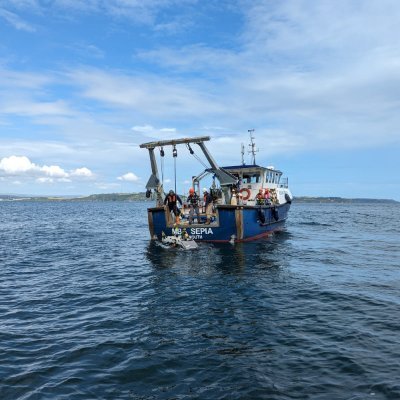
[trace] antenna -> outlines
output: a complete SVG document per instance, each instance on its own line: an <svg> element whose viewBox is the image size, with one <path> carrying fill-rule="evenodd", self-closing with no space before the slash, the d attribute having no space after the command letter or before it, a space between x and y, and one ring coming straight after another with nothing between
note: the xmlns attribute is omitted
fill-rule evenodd
<svg viewBox="0 0 400 400"><path fill-rule="evenodd" d="M245 151L245 147L243 143L241 143L241 153L242 165L245 165L244 157Z"/></svg>
<svg viewBox="0 0 400 400"><path fill-rule="evenodd" d="M259 150L260 149L256 149L256 145L255 145L253 133L254 133L255 129L250 129L248 130L250 137L250 143L249 145L250 149L247 153L252 154L252 164L255 165L256 163L255 155Z"/></svg>

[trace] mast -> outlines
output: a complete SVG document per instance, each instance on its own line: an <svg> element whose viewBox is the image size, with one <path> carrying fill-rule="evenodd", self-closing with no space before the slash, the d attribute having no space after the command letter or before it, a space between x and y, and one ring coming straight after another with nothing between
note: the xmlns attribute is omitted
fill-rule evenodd
<svg viewBox="0 0 400 400"><path fill-rule="evenodd" d="M245 151L245 147L243 143L241 143L241 155L242 165L245 165L244 157Z"/></svg>
<svg viewBox="0 0 400 400"><path fill-rule="evenodd" d="M256 163L255 155L259 150L260 149L256 149L256 146L254 141L255 137L253 135L255 129L250 129L248 130L250 137L250 145L249 143L250 150L247 152L252 155L252 164L255 165Z"/></svg>

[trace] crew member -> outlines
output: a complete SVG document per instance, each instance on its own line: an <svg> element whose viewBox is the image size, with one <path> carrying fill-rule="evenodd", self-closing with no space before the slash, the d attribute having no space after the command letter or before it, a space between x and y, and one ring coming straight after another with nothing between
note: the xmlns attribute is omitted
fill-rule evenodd
<svg viewBox="0 0 400 400"><path fill-rule="evenodd" d="M178 207L177 202L179 202L182 206L182 201L180 197L176 194L175 194L173 190L170 190L164 201L164 205L168 205L168 208L171 214L173 212L175 216L176 223L180 223L179 214L180 216L180 211Z"/></svg>
<svg viewBox="0 0 400 400"><path fill-rule="evenodd" d="M238 203L238 199L237 195L236 190L235 188L232 188L232 195L230 203L232 205L237 205Z"/></svg>
<svg viewBox="0 0 400 400"><path fill-rule="evenodd" d="M206 215L206 224L210 224L211 220L212 210L213 205L213 201L212 197L208 192L206 188L204 188L203 191L203 197Z"/></svg>
<svg viewBox="0 0 400 400"><path fill-rule="evenodd" d="M259 205L263 205L265 204L265 200L263 192L263 189L261 188L260 187L259 191L256 196L256 204Z"/></svg>
<svg viewBox="0 0 400 400"><path fill-rule="evenodd" d="M186 229L187 228L183 228L181 234L181 238L184 240L189 240L189 235Z"/></svg>
<svg viewBox="0 0 400 400"><path fill-rule="evenodd" d="M270 193L268 187L267 189L266 187L264 195L265 203L265 204L269 204L271 203L270 196L271 198Z"/></svg>
<svg viewBox="0 0 400 400"><path fill-rule="evenodd" d="M189 224L193 224L193 219L194 213L196 213L197 219L197 221L200 225L201 221L200 219L199 202L199 198L197 194L194 189L195 188L190 188L189 191L189 196L187 197L187 201L189 205Z"/></svg>

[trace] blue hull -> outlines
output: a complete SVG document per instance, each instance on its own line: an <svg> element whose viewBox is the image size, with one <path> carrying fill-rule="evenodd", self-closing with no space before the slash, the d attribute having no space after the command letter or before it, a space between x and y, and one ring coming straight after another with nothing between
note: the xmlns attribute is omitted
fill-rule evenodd
<svg viewBox="0 0 400 400"><path fill-rule="evenodd" d="M232 240L239 242L254 240L270 235L274 231L281 230L284 226L291 205L287 203L275 207L265 206L232 206L228 205L218 206L216 210L216 221L209 225L202 224L186 225L179 225L174 227L173 222L169 220L169 213L162 207L148 208L149 229L151 237L161 239L162 231L167 235L179 234L183 228L197 241L218 242L228 242Z"/></svg>

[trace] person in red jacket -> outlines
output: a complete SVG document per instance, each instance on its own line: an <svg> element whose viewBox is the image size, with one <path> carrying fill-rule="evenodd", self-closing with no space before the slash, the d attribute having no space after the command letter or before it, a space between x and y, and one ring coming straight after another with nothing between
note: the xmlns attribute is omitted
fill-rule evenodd
<svg viewBox="0 0 400 400"><path fill-rule="evenodd" d="M259 191L256 196L255 201L256 199L256 204L259 205L263 205L265 204L265 200L263 192L263 189L261 188L260 187Z"/></svg>

